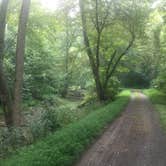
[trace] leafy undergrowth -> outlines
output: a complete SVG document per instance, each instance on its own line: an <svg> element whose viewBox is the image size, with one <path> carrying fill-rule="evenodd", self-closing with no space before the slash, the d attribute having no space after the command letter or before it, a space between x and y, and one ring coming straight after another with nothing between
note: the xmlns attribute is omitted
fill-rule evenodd
<svg viewBox="0 0 166 166"><path fill-rule="evenodd" d="M156 89L145 89L147 90L143 90L144 94L145 94L149 97L153 104L164 104L165 106L166 102L166 94L165 94L162 92Z"/></svg>
<svg viewBox="0 0 166 166"><path fill-rule="evenodd" d="M155 89L147 89L149 90L144 90L144 92L150 99L154 105L157 111L159 112L160 116L161 124L162 126L165 130L166 132L166 94L165 94L162 92Z"/></svg>
<svg viewBox="0 0 166 166"><path fill-rule="evenodd" d="M11 129L13 130L8 130L7 128L3 126L4 122L3 115L0 115L0 125L3 124L0 128L0 159L6 158L12 155L18 149L25 146L35 143L58 130L70 124L80 120L81 119L82 119L90 113L97 109L102 108L102 106L106 105L106 103L102 103L96 102L89 104L83 107L79 107L81 100L71 100L62 98L55 96L54 96L50 102L48 100L40 103L35 101L33 103L29 101L27 106L25 104L24 107L24 112L23 110L24 116L24 122L25 126Z"/></svg>
<svg viewBox="0 0 166 166"><path fill-rule="evenodd" d="M161 124L165 131L166 131L166 103L165 105L157 104L155 106L157 111L159 111L160 115Z"/></svg>
<svg viewBox="0 0 166 166"><path fill-rule="evenodd" d="M102 108L103 104L96 102L95 102L83 107L79 107L80 105L80 101L71 101L63 99L63 101L61 105L55 110L57 118L58 124L61 126L59 127L63 127L69 124L77 121L83 118L96 109Z"/></svg>
<svg viewBox="0 0 166 166"><path fill-rule="evenodd" d="M82 119L65 127L62 129L48 136L42 140L28 147L25 147L19 150L16 154L9 158L5 160L0 160L0 165L7 166L69 166L73 165L75 161L79 158L81 154L85 149L92 141L95 138L99 135L104 127L109 123L113 121L116 117L120 115L121 112L128 102L129 101L130 91L124 91L117 97L116 101L115 101L89 114L89 115Z"/></svg>
<svg viewBox="0 0 166 166"><path fill-rule="evenodd" d="M37 117L39 113L40 115L41 110L45 110L46 112L46 113L50 111L53 113L55 113L56 119L58 124L63 127L64 126L78 119L83 116L84 111L80 112L78 109L80 102L79 100L73 101L72 101L55 96L51 101L50 103L47 101L31 107L27 106L24 110L26 110L25 114L27 115L31 114L33 116L29 118L31 119L34 118L35 120L35 116L37 113Z"/></svg>

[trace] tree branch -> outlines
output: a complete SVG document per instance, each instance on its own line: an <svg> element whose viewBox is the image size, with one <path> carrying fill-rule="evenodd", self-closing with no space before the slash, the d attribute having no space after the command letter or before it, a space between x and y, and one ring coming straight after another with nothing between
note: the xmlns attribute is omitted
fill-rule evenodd
<svg viewBox="0 0 166 166"><path fill-rule="evenodd" d="M96 64L95 64L93 55L90 45L89 39L87 33L87 26L85 13L84 8L84 4L82 0L79 0L80 10L81 12L82 26L84 41L84 43L86 47L87 54L89 58L91 66L93 67L91 68L96 68Z"/></svg>
<svg viewBox="0 0 166 166"><path fill-rule="evenodd" d="M122 52L113 66L111 71L106 74L106 78L104 84L104 88L106 88L109 80L110 78L114 73L119 63L122 58L129 50L133 44L134 40L135 40L135 36L133 32L132 37L132 38L125 50ZM114 57L116 55L115 53Z"/></svg>

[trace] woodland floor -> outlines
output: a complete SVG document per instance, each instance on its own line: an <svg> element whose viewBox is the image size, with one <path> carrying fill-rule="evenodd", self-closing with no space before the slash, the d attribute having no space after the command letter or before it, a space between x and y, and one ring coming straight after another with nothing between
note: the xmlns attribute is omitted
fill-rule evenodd
<svg viewBox="0 0 166 166"><path fill-rule="evenodd" d="M146 96L139 92L132 94L131 100L126 109L123 113L121 117L116 120L104 133L89 149L82 157L80 161L75 166L166 166L166 136L163 132L160 126L159 118L157 113Z"/></svg>

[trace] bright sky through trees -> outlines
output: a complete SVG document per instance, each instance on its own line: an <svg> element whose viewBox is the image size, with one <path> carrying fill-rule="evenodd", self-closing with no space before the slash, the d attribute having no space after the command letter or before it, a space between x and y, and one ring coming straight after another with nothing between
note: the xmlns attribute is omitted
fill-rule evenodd
<svg viewBox="0 0 166 166"><path fill-rule="evenodd" d="M53 10L59 7L59 6L61 2L61 0L41 0L42 5L49 9Z"/></svg>
<svg viewBox="0 0 166 166"><path fill-rule="evenodd" d="M161 2L161 0L158 0L154 1L154 2L152 6L152 8L156 8Z"/></svg>
<svg viewBox="0 0 166 166"><path fill-rule="evenodd" d="M60 6L61 0L40 0L43 6L49 9L54 10ZM152 8L155 8L160 4L161 0L158 0L154 1L154 2L152 6Z"/></svg>

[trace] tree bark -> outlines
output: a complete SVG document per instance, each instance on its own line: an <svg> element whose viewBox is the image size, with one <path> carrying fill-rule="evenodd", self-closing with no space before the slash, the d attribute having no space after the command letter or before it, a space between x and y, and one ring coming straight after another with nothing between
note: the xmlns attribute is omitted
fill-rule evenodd
<svg viewBox="0 0 166 166"><path fill-rule="evenodd" d="M3 112L4 110L5 121L7 126L11 126L13 122L12 121L12 96L9 90L8 91L8 87L4 72L3 65L4 52L5 46L5 37L6 19L8 6L9 0L3 0L1 1L0 16L0 99L2 104Z"/></svg>
<svg viewBox="0 0 166 166"><path fill-rule="evenodd" d="M84 43L86 47L87 54L89 58L90 64L92 71L95 82L96 88L97 96L100 101L105 100L105 97L101 83L99 72L99 55L100 39L100 31L98 37L98 41L96 49L96 64L95 61L92 50L91 49L89 40L87 32L86 18L84 9L84 5L83 0L79 0L81 14L82 24L83 33Z"/></svg>
<svg viewBox="0 0 166 166"><path fill-rule="evenodd" d="M69 21L70 21L69 18L69 10L66 10L65 13L65 27L66 25L65 34L65 66L64 64L65 68L65 73L64 86L62 92L62 97L66 98L65 97L67 96L69 85L69 51L72 44L69 34L70 34L69 31L70 26Z"/></svg>
<svg viewBox="0 0 166 166"><path fill-rule="evenodd" d="M9 0L2 0L1 4L0 13L0 65L4 64L3 63L4 52L5 44L4 39L5 41L5 32L6 24L6 20L8 5Z"/></svg>
<svg viewBox="0 0 166 166"><path fill-rule="evenodd" d="M26 28L28 19L30 3L30 0L23 0L22 5L19 22L18 33L17 39L16 56L16 65L15 72L16 74L15 79L14 92L14 96L13 113L13 123L15 126L19 126L21 122L21 112L22 90L23 82L24 66L24 62L25 46Z"/></svg>

